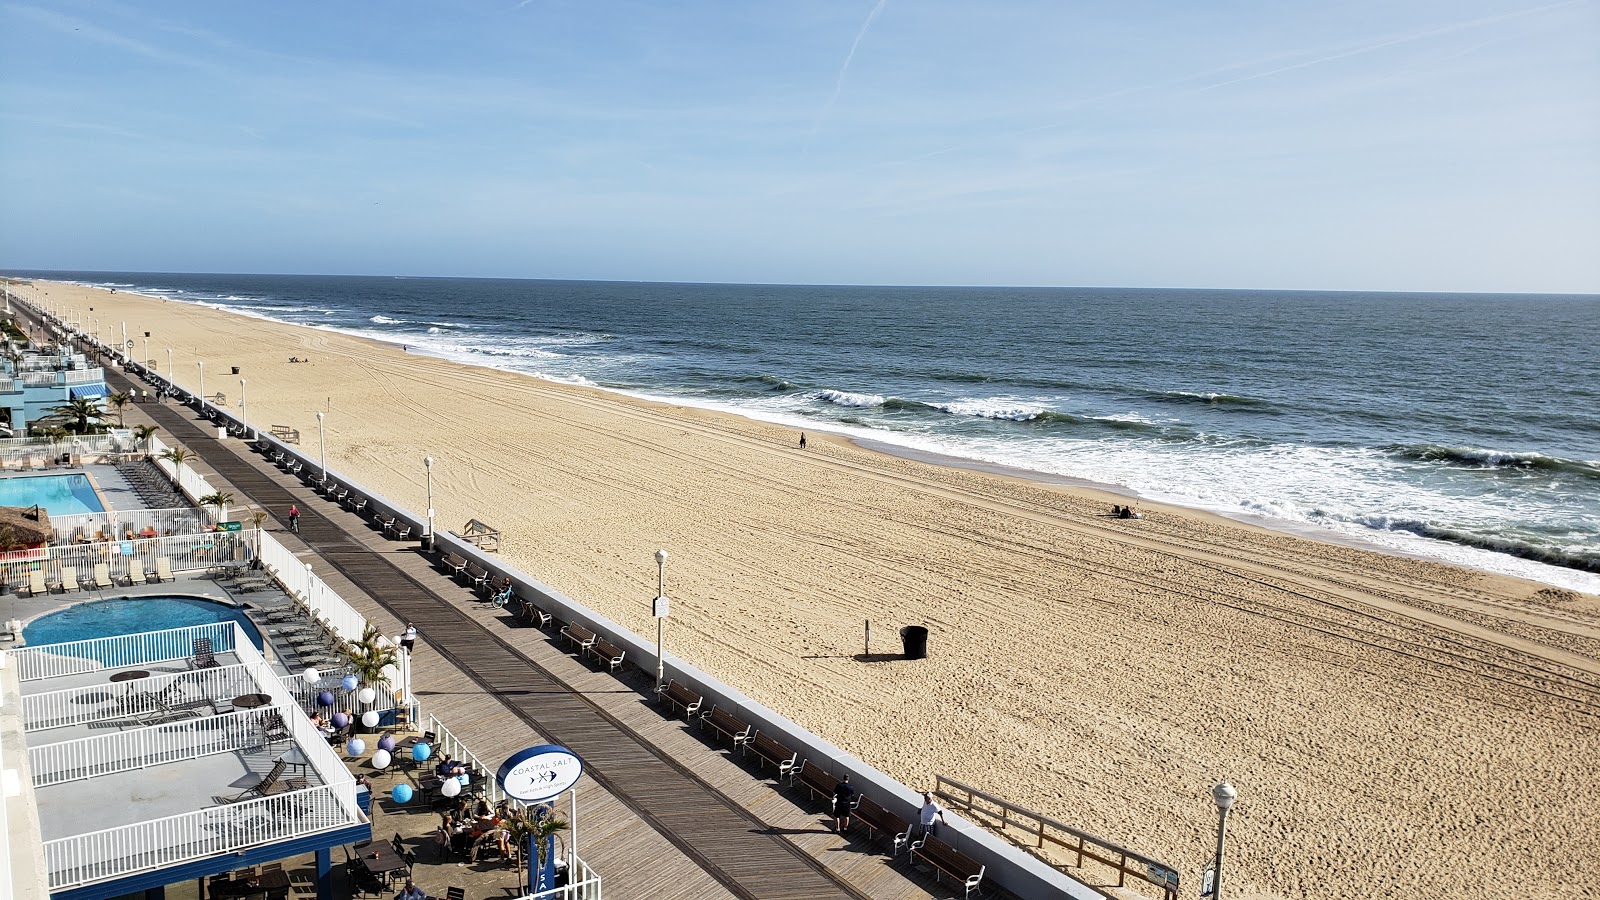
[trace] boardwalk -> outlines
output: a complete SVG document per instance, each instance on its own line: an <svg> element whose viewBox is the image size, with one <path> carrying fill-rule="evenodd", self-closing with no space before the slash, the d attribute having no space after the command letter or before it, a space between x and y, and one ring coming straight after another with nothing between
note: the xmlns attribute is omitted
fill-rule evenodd
<svg viewBox="0 0 1600 900"><path fill-rule="evenodd" d="M817 812L808 812L680 725L665 719L626 684L586 669L541 637L527 641L528 631L508 631L491 611L466 608L466 592L432 569L415 545L386 542L358 517L330 506L310 489L278 473L237 441L222 441L185 407L144 404L140 410L175 438L191 447L229 486L280 518L292 502L301 506L300 539L342 577L329 579L337 587L346 578L399 622L415 622L425 638L416 660L418 695L458 731L458 707L472 704L476 720L496 719L527 728L499 727L500 746L487 746L469 733L462 732L489 765L509 751L543 739L572 748L586 763L586 772L616 809L584 801L579 847L618 896L786 898L913 898L950 896L948 889L867 847L856 847L821 827ZM440 686L459 687L460 701L442 702ZM486 697L499 706L500 716L481 707ZM107 381L129 386L121 375L108 371ZM425 664L436 651L440 666Z"/></svg>

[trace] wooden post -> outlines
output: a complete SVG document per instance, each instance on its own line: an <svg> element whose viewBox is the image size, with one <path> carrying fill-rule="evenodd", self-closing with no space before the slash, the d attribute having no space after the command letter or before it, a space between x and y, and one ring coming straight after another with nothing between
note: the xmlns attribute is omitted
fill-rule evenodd
<svg viewBox="0 0 1600 900"><path fill-rule="evenodd" d="M870 657L870 648L871 630L870 619L865 620L865 624L864 656Z"/></svg>

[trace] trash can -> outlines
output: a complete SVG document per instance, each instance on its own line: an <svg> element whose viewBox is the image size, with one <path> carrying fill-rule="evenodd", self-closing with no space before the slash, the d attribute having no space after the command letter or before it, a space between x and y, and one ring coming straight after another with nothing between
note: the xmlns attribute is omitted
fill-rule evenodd
<svg viewBox="0 0 1600 900"><path fill-rule="evenodd" d="M927 657L927 643L929 632L926 627L918 626L907 626L900 629L900 634L902 638L904 656L909 659L922 659Z"/></svg>

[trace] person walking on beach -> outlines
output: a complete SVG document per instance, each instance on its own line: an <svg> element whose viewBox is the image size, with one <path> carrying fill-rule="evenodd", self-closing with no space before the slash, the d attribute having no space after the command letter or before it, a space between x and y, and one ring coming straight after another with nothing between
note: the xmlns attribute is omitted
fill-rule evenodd
<svg viewBox="0 0 1600 900"><path fill-rule="evenodd" d="M835 831L842 834L848 827L850 823L851 813L855 804L856 791L850 783L850 777L846 773L835 788L833 794L833 812L835 820Z"/></svg>
<svg viewBox="0 0 1600 900"><path fill-rule="evenodd" d="M418 631L414 624L407 622L400 641L400 646L409 654L413 649L418 635Z"/></svg>
<svg viewBox="0 0 1600 900"><path fill-rule="evenodd" d="M935 819L937 818L940 824L949 824L945 818L945 810L935 802L932 793L924 791L924 803L919 812L919 822L924 836L934 836L936 828Z"/></svg>
<svg viewBox="0 0 1600 900"><path fill-rule="evenodd" d="M296 504L291 504L287 513L290 530L298 535L298 524L300 512Z"/></svg>
<svg viewBox="0 0 1600 900"><path fill-rule="evenodd" d="M807 440L806 436L804 432L802 432L799 439L799 448L804 451L807 447Z"/></svg>

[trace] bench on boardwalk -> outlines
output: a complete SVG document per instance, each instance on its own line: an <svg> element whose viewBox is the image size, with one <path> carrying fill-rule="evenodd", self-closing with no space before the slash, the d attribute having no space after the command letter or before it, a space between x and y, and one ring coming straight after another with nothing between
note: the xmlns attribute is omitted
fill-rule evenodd
<svg viewBox="0 0 1600 900"><path fill-rule="evenodd" d="M700 709L703 702L703 697L673 679L658 692L660 699L671 707L681 708L686 717L694 717Z"/></svg>
<svg viewBox="0 0 1600 900"><path fill-rule="evenodd" d="M813 797L820 796L831 800L840 781L838 777L825 771L807 759L793 772L793 776L798 779L801 784L806 787Z"/></svg>
<svg viewBox="0 0 1600 900"><path fill-rule="evenodd" d="M514 599L516 606L514 613L516 620L520 623L535 626L541 628L546 627L552 620L552 616L526 599L517 594Z"/></svg>
<svg viewBox="0 0 1600 900"><path fill-rule="evenodd" d="M750 736L752 732L751 726L738 719L731 713L714 705L709 712L703 713L700 717L702 726L709 725L715 730L731 739L735 748L739 748Z"/></svg>
<svg viewBox="0 0 1600 900"><path fill-rule="evenodd" d="M771 763L777 767L779 780L788 776L796 766L798 759L798 754L767 734L757 731L743 745L743 751L746 756L753 750L763 763Z"/></svg>
<svg viewBox="0 0 1600 900"><path fill-rule="evenodd" d="M458 577L462 576L467 566L467 562L460 554L450 553L441 559L439 565L454 577Z"/></svg>
<svg viewBox="0 0 1600 900"><path fill-rule="evenodd" d="M598 641L598 636L580 623L570 623L561 629L560 634L575 644L581 653L587 652Z"/></svg>
<svg viewBox="0 0 1600 900"><path fill-rule="evenodd" d="M384 532L391 535L396 539L406 539L410 534L413 527L397 517L391 517L384 522Z"/></svg>
<svg viewBox="0 0 1600 900"><path fill-rule="evenodd" d="M912 826L911 822L889 811L870 798L863 797L856 807L855 818L867 827L872 838L881 835L893 837L893 855L897 855L910 841Z"/></svg>
<svg viewBox="0 0 1600 900"><path fill-rule="evenodd" d="M363 496L352 494L347 499L347 504L350 510L359 515L364 513L369 500Z"/></svg>
<svg viewBox="0 0 1600 900"><path fill-rule="evenodd" d="M941 875L948 875L965 885L965 897L971 897L980 885L986 868L935 837L925 836L910 845L912 863L923 861L935 870L936 882Z"/></svg>
<svg viewBox="0 0 1600 900"><path fill-rule="evenodd" d="M589 649L589 654L594 657L596 661L607 665L610 672L615 672L623 663L626 652L603 638L598 638Z"/></svg>
<svg viewBox="0 0 1600 900"><path fill-rule="evenodd" d="M475 562L467 564L461 575L464 581L475 590L482 590L491 578L489 571Z"/></svg>

